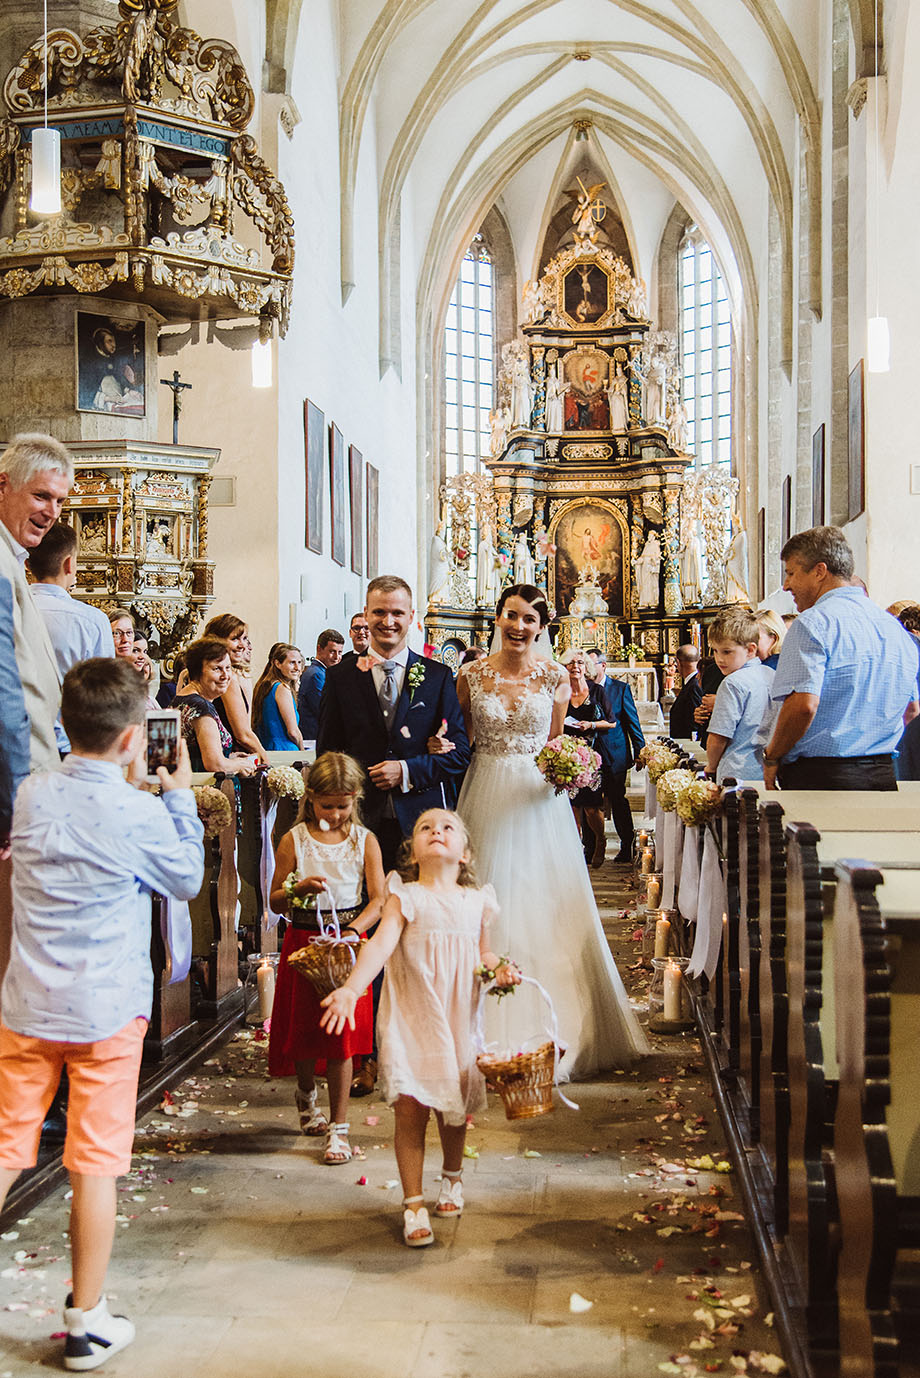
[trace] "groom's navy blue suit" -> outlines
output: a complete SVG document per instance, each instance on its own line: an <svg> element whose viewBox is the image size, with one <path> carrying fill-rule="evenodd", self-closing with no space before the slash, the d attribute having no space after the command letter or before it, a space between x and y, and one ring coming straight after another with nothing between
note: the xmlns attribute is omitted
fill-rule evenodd
<svg viewBox="0 0 920 1378"><path fill-rule="evenodd" d="M398 784L390 791L379 791L368 776L363 811L366 825L377 834L385 820L387 797L391 798L401 834L408 837L419 814L432 807L453 808L470 759L470 748L451 672L444 664L409 652L402 690L391 727L388 732L370 668L362 671L357 657L348 654L339 665L328 668L319 710L317 756L331 750L346 752L366 768L388 759L407 762L411 789L404 793ZM448 739L456 745L454 751L444 755L428 755L427 739L436 734L446 719ZM413 692L409 680L413 665L423 665L425 675Z"/></svg>

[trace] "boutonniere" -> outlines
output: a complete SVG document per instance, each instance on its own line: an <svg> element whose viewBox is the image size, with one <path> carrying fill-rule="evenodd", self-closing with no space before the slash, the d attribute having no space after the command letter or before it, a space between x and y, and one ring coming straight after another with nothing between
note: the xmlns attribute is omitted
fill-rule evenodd
<svg viewBox="0 0 920 1378"><path fill-rule="evenodd" d="M417 661L408 669L407 680L410 689L409 702L411 705L416 689L420 686L424 679L425 675L425 668L422 661Z"/></svg>

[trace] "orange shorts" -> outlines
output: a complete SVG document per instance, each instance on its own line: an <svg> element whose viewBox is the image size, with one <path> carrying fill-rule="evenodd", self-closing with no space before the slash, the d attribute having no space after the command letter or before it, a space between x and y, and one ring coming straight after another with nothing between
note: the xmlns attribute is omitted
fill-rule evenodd
<svg viewBox="0 0 920 1378"><path fill-rule="evenodd" d="M13 1032L0 1022L0 1168L23 1169L36 1164L42 1126L65 1066L69 1077L69 1096L63 1164L69 1170L85 1175L114 1176L129 1172L134 1133L138 1079L147 1020L139 1016L110 1038L90 1043L53 1042Z"/></svg>

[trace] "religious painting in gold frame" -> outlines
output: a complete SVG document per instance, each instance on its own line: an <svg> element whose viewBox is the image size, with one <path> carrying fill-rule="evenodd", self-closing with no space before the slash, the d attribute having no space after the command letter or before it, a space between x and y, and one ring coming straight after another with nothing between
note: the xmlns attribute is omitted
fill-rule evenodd
<svg viewBox="0 0 920 1378"><path fill-rule="evenodd" d="M593 326L609 313L611 306L611 285L609 275L601 264L592 260L574 263L562 277L562 310L575 326Z"/></svg>
<svg viewBox="0 0 920 1378"><path fill-rule="evenodd" d="M623 517L604 499L589 497L574 500L555 515L550 525L549 538L557 549L549 564L549 595L558 617L568 616L577 585L587 577L599 585L611 617L624 617L629 604L630 584L630 565L623 553L628 549L628 535Z"/></svg>

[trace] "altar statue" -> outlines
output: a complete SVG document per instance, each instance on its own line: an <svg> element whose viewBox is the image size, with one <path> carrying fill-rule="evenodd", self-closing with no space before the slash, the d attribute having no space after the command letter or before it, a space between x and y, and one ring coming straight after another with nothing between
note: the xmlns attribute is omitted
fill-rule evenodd
<svg viewBox="0 0 920 1378"><path fill-rule="evenodd" d="M610 418L610 430L614 433L626 432L629 428L628 389L627 381L621 365L617 363L614 370L611 374L607 390Z"/></svg>
<svg viewBox="0 0 920 1378"><path fill-rule="evenodd" d="M498 407L490 411L491 441L490 448L492 456L497 457L501 455L506 447L507 443L509 423L509 413L507 407Z"/></svg>
<svg viewBox="0 0 920 1378"><path fill-rule="evenodd" d="M565 388L559 377L559 363L550 365L547 373L546 386L545 424L547 433L555 433L562 432L564 428L564 398Z"/></svg>
<svg viewBox="0 0 920 1378"><path fill-rule="evenodd" d="M597 579L597 571L591 567L579 570L580 582L576 585L573 598L569 608L569 615L577 617L599 617L608 615L609 609Z"/></svg>
<svg viewBox="0 0 920 1378"><path fill-rule="evenodd" d="M522 315L525 323L530 324L538 320L543 310L542 296L539 282L535 280L528 280L524 285L522 293Z"/></svg>
<svg viewBox="0 0 920 1378"><path fill-rule="evenodd" d="M514 549L513 570L513 579L515 584L534 584L535 576L535 563L527 542L526 535L522 530L517 537Z"/></svg>
<svg viewBox="0 0 920 1378"><path fill-rule="evenodd" d="M732 510L732 538L726 552L725 565L725 601L729 603L746 603L750 601L749 587L748 538L737 510Z"/></svg>
<svg viewBox="0 0 920 1378"><path fill-rule="evenodd" d="M702 553L696 522L688 524L686 539L680 550L680 578L682 599L685 607L699 606L702 602Z"/></svg>
<svg viewBox="0 0 920 1378"><path fill-rule="evenodd" d="M650 426L666 426L667 374L667 362L662 354L656 353L650 361L645 381L646 385L645 414L646 424Z"/></svg>
<svg viewBox="0 0 920 1378"><path fill-rule="evenodd" d="M430 543L428 577L428 606L436 606L445 603L448 589L450 570L450 557L444 537L446 522L442 515Z"/></svg>
<svg viewBox="0 0 920 1378"><path fill-rule="evenodd" d="M496 557L491 530L488 526L484 526L480 532L477 551L476 592L477 604L492 609L496 604L498 595L497 586L497 572Z"/></svg>
<svg viewBox="0 0 920 1378"><path fill-rule="evenodd" d="M687 452L688 440L688 426L686 409L683 403L676 400L671 409L668 425L668 443L676 452L682 454Z"/></svg>
<svg viewBox="0 0 920 1378"><path fill-rule="evenodd" d="M634 567L638 597L639 608L658 607L660 599L659 588L659 575L661 563L661 549L658 534L654 530L649 533L642 554L634 561Z"/></svg>
<svg viewBox="0 0 920 1378"><path fill-rule="evenodd" d="M645 320L648 316L648 304L646 283L644 279L634 279L632 281L630 294L627 305L628 314L635 320Z"/></svg>
<svg viewBox="0 0 920 1378"><path fill-rule="evenodd" d="M512 395L511 406L511 428L530 428L532 403L532 387L528 360L526 354L516 357L512 366L511 383Z"/></svg>

